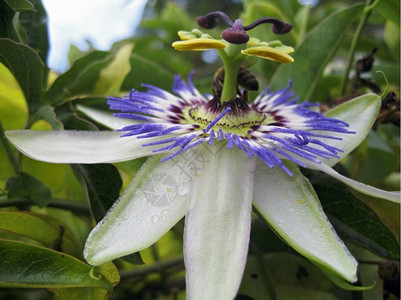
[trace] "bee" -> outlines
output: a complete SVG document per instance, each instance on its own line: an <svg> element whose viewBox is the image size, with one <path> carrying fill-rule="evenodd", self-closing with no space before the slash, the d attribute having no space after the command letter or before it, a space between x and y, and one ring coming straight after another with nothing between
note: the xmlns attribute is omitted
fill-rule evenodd
<svg viewBox="0 0 401 300"><path fill-rule="evenodd" d="M259 85L258 81L256 77L252 72L247 69L243 67L241 67L238 74L237 80L237 84L242 87L245 91L247 94L247 91L256 91L259 89ZM214 95L216 95L220 96L222 92L224 81L225 72L223 67L220 67L216 72L214 75L212 89ZM240 94L239 90L238 89L238 94Z"/></svg>

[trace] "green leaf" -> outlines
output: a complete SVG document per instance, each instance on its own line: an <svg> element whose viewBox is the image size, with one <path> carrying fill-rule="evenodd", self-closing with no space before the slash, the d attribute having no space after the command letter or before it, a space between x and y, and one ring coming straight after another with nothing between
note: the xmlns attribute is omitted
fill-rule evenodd
<svg viewBox="0 0 401 300"><path fill-rule="evenodd" d="M95 51L77 60L69 70L57 78L49 89L46 94L46 101L50 104L60 104L69 100L73 97L78 95L92 93L102 71L113 59L114 55L110 53L101 51Z"/></svg>
<svg viewBox="0 0 401 300"><path fill-rule="evenodd" d="M49 289L53 292L54 296L53 300L75 300L79 299L92 300L105 300L109 299L110 294L107 290L96 288L88 288L84 287L86 288L65 288Z"/></svg>
<svg viewBox="0 0 401 300"><path fill-rule="evenodd" d="M131 68L130 62L130 58L134 44L126 44L119 49L114 58L112 62L105 68L100 72L100 77L96 83L94 89L94 93L101 95L110 95L117 94L120 90L122 84L126 76L129 72Z"/></svg>
<svg viewBox="0 0 401 300"><path fill-rule="evenodd" d="M309 100L317 84L320 80L326 65L331 61L345 36L344 33L354 20L361 12L365 4L359 4L336 13L330 16L317 25L315 29L308 34L303 42L297 50L292 55L295 61L290 64L280 66L273 78L270 85L273 90L279 89L288 85L288 80L291 79L293 83L293 88L297 96L302 100Z"/></svg>
<svg viewBox="0 0 401 300"><path fill-rule="evenodd" d="M246 10L242 19L245 24L250 24L255 21L261 18L268 16L273 18L277 18L290 23L289 16L287 12L283 13L283 9L281 1L277 1L280 3L273 3L273 1L244 1L246 2L245 6ZM277 36L266 26L259 26L252 30L251 36L259 39L263 41L269 41L276 40ZM296 34L295 32L298 28L285 35L280 36L280 40L285 44L292 44Z"/></svg>
<svg viewBox="0 0 401 300"><path fill-rule="evenodd" d="M24 43L28 45L38 53L43 62L47 62L47 58L49 45L48 36L47 19L47 15L44 7L42 4L41 0L31 0L36 10L37 11L32 11L22 12L19 16L19 20L20 24L25 36Z"/></svg>
<svg viewBox="0 0 401 300"><path fill-rule="evenodd" d="M397 157L393 150L378 136L375 132L371 131L368 136L368 143L367 156L365 162L358 162L361 164L358 176L358 179L363 182L372 183L381 180L393 172L397 170L399 163L397 160Z"/></svg>
<svg viewBox="0 0 401 300"><path fill-rule="evenodd" d="M72 169L80 181L85 191L91 207L92 214L97 222L101 220L107 211L119 197L122 186L122 181L119 172L113 165L107 164L95 164L91 165L73 164Z"/></svg>
<svg viewBox="0 0 401 300"><path fill-rule="evenodd" d="M110 294L108 290L97 288L58 288L56 289L51 289L54 294L55 299L66 300L74 300L78 299L93 300L105 300L109 299ZM118 271L114 264L110 263L106 263L96 269L96 273L99 272L114 286L117 285L120 279Z"/></svg>
<svg viewBox="0 0 401 300"><path fill-rule="evenodd" d="M50 216L32 212L24 212L0 211L0 231L13 233L22 236L35 240L43 244L43 246L71 254L77 254L77 244L71 232L64 223Z"/></svg>
<svg viewBox="0 0 401 300"><path fill-rule="evenodd" d="M99 127L92 122L81 116L71 104L72 103L66 103L59 106L55 109L56 116L57 114L57 119L61 122L66 130L83 130L87 131L94 130L99 130ZM87 98L92 100L104 102L105 98ZM84 99L77 99L73 102L78 102Z"/></svg>
<svg viewBox="0 0 401 300"><path fill-rule="evenodd" d="M400 66L401 65L393 63L395 64L378 64L374 66L373 67L371 72L372 80L373 81L381 85L385 85L386 83L383 74L378 73L379 71L384 72L391 85L398 86L400 85Z"/></svg>
<svg viewBox="0 0 401 300"><path fill-rule="evenodd" d="M254 299L263 299L267 300L280 299L315 300L319 300L323 299L330 300L352 300L353 298L351 293L336 287L320 270L305 259L296 255L280 252L263 255L259 257L254 255L248 256L248 259L239 293L241 295L245 295Z"/></svg>
<svg viewBox="0 0 401 300"><path fill-rule="evenodd" d="M400 29L400 2L397 0L388 0L384 1L380 1L376 8L377 11L382 15L384 19L389 20L395 25L399 27Z"/></svg>
<svg viewBox="0 0 401 300"><path fill-rule="evenodd" d="M15 42L9 39L0 38L0 62L4 64L11 72L15 77L19 84L25 96L29 109L31 115L35 113L41 106L43 102L42 97L43 80L44 76L45 66L38 54L31 48L21 43Z"/></svg>
<svg viewBox="0 0 401 300"><path fill-rule="evenodd" d="M173 74L167 70L164 66L149 59L145 56L139 55L135 53L132 56L130 61L131 65L131 70L126 77L122 86L122 89L126 90L137 89L141 89L141 84L145 83L148 84L152 84L156 85L160 88L168 90L171 90L173 79Z"/></svg>
<svg viewBox="0 0 401 300"><path fill-rule="evenodd" d="M90 275L91 267L79 260L69 255L46 248L15 241L7 240L0 240L0 255L1 259L0 270L0 287L28 288L46 288L79 287L96 287L111 291L113 286L105 276L100 276L96 278Z"/></svg>
<svg viewBox="0 0 401 300"><path fill-rule="evenodd" d="M5 0L4 2L8 4L9 7L15 11L21 12L30 11L35 11L35 7L30 1L26 0Z"/></svg>
<svg viewBox="0 0 401 300"><path fill-rule="evenodd" d="M8 192L8 199L11 200L19 198L24 197L31 199L34 203L40 207L46 206L51 200L52 196L49 188L42 182L36 178L29 174L24 172L19 172L17 175L10 178L9 179L6 184L6 188Z"/></svg>
<svg viewBox="0 0 401 300"><path fill-rule="evenodd" d="M0 13L1 11L0 18L0 37L9 38L13 40L19 40L19 38L12 21L14 17L15 13L5 1L0 1Z"/></svg>
<svg viewBox="0 0 401 300"><path fill-rule="evenodd" d="M34 118L36 120L44 120L49 123L54 130L59 130L63 129L63 125L57 118L53 107L51 106L45 105L47 106L43 106L35 113Z"/></svg>
<svg viewBox="0 0 401 300"><path fill-rule="evenodd" d="M320 172L313 172L310 180L313 185L325 211L330 217L332 223L338 232L355 242L362 245L381 256L390 259L399 259L400 247L394 235L383 223L374 211L367 205L356 198L346 186L327 175Z"/></svg>
<svg viewBox="0 0 401 300"><path fill-rule="evenodd" d="M400 55L400 35L398 34L400 31L400 27L398 23L398 26L391 22L387 20L385 24L384 31L384 41L388 47L390 52L393 56L395 59L399 61ZM399 76L400 72L398 72L398 78L399 80ZM399 68L399 65L395 65L395 66Z"/></svg>
<svg viewBox="0 0 401 300"><path fill-rule="evenodd" d="M28 111L24 96L19 86L17 81L11 73L10 70L0 63L0 119L5 129L6 130L18 128L23 128L26 123L27 119Z"/></svg>

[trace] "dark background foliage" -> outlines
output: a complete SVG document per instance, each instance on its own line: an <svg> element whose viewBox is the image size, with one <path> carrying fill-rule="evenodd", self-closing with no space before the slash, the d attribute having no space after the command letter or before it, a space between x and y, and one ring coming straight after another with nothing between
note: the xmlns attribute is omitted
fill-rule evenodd
<svg viewBox="0 0 401 300"><path fill-rule="evenodd" d="M186 76L190 70L196 70L194 81L202 92L210 92L213 75L221 61L205 62L205 53L177 53L170 44L178 39L177 30L190 30L196 27L195 17L216 10L223 10L233 19L241 17L246 25L263 16L278 17L293 24L293 31L281 40L295 48L293 64L282 66L269 61L257 61L249 68L258 78L261 86L269 85L274 89L283 88L292 78L294 89L301 101L321 102L323 108L330 108L361 94L372 92L382 96L383 106L375 127L364 142L345 160L339 170L352 178L389 190L399 190L399 160L400 13L399 0L393 0L371 1L320 1L314 8L302 6L296 0L194 1L149 1L139 29L131 38L115 43L109 51L90 50L84 53L72 45L68 56L71 66L64 74L55 74L46 64L49 45L45 11L40 0L0 0L0 273L0 299L108 299L185 299L184 268L182 258L182 223L177 224L166 236L149 249L93 270L83 260L82 251L85 240L93 225L101 218L145 160L108 165L53 165L34 161L17 153L4 139L4 129L55 129L100 130L105 128L89 119L77 110L78 103L106 110L105 95L120 95L147 82L170 91L175 74ZM268 226L256 218L253 223L249 259L237 299L289 299L398 299L399 289L399 205L356 194L333 179L313 172L304 172L313 185L332 224L360 262L359 283L366 286L377 283L372 289L361 292L351 292L338 288L315 267L280 240ZM252 36L268 41L278 38L261 26L252 32ZM218 38L222 27L209 33Z"/></svg>

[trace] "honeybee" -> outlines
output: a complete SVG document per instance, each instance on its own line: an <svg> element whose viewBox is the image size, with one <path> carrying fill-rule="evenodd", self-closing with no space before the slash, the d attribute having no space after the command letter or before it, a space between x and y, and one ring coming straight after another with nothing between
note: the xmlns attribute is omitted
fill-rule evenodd
<svg viewBox="0 0 401 300"><path fill-rule="evenodd" d="M242 87L245 91L243 92L247 93L247 91L256 91L259 89L259 85L258 81L256 77L252 72L247 69L243 67L241 67L238 74L237 80L237 84ZM224 67L220 67L216 72L214 75L212 89L214 95L221 95L223 87L225 74Z"/></svg>

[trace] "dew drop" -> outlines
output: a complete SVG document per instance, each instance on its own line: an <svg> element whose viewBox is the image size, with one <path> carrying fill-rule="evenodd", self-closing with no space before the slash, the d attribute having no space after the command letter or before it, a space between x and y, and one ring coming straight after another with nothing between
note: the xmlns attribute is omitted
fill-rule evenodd
<svg viewBox="0 0 401 300"><path fill-rule="evenodd" d="M152 223L155 224L159 221L159 217L157 215L153 215L151 218Z"/></svg>

